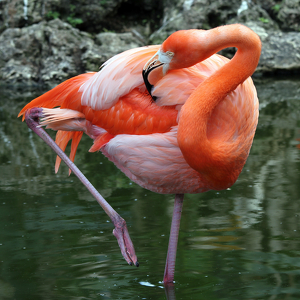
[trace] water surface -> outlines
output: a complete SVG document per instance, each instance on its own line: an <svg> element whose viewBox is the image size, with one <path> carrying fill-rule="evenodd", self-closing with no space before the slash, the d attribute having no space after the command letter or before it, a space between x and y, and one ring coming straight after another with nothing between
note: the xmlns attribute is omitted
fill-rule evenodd
<svg viewBox="0 0 300 300"><path fill-rule="evenodd" d="M0 94L0 299L166 299L166 294L161 282L164 269L173 204L173 195L159 195L143 189L128 179L111 163L99 153L87 152L92 143L86 136L81 143L76 158L76 163L99 191L126 221L140 262L140 268L128 266L121 255L116 239L112 234L113 225L101 208L73 174L68 178L68 169L63 165L58 174L54 174L55 155L16 116L25 103L39 95L42 91L1 89ZM300 151L297 147L300 136L300 79L269 79L256 79L260 105L260 115L258 129L248 161L236 184L229 190L218 192L213 191L196 195L186 195L185 199L178 247L174 294L180 299L300 299ZM176 299L171 295L168 299Z"/></svg>

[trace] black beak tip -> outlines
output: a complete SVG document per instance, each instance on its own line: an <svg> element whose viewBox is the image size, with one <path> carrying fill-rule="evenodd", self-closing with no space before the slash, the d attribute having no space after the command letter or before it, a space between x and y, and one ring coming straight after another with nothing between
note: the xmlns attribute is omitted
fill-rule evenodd
<svg viewBox="0 0 300 300"><path fill-rule="evenodd" d="M152 92L153 85L150 84L148 80L148 76L151 70L143 70L142 73L143 79L148 92L152 98L154 102L155 100L156 102L157 97L153 96L152 95L151 90Z"/></svg>

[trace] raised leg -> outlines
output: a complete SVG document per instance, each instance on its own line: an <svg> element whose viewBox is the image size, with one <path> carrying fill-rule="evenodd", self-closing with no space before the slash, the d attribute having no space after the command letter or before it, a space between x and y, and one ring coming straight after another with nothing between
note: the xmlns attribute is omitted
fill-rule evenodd
<svg viewBox="0 0 300 300"><path fill-rule="evenodd" d="M183 204L184 194L176 194L175 197L174 208L171 226L171 227L168 250L165 268L164 276L163 281L165 285L171 283L173 283L174 279L175 266L177 247L180 223L182 208Z"/></svg>
<svg viewBox="0 0 300 300"><path fill-rule="evenodd" d="M111 219L115 227L113 231L114 236L116 237L123 256L130 266L133 264L138 267L139 265L135 252L134 247L129 235L125 220L119 215L99 193L78 168L60 148L54 141L39 124L39 120L42 116L42 108L34 108L27 112L26 111L25 120L29 128L33 131L51 147L56 153L60 157L79 179L87 188L107 214Z"/></svg>

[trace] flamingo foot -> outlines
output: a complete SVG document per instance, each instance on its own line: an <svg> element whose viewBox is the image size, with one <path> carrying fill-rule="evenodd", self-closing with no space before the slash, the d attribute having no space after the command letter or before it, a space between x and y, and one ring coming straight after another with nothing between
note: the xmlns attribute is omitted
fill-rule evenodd
<svg viewBox="0 0 300 300"><path fill-rule="evenodd" d="M136 267L140 266L136 256L133 244L129 235L129 234L126 223L124 219L120 217L119 221L114 221L115 228L113 231L114 236L116 237L122 254L125 259L129 265L133 265L133 263Z"/></svg>
<svg viewBox="0 0 300 300"><path fill-rule="evenodd" d="M86 187L113 222L115 228L113 231L114 236L116 237L122 254L126 261L131 265L139 266L135 252L133 244L130 238L125 220L116 212L87 179L78 168L61 149L40 125L39 121L43 116L43 109L36 107L26 112L25 116L25 120L29 128L34 132L46 143L51 147L54 151L66 164L78 178Z"/></svg>

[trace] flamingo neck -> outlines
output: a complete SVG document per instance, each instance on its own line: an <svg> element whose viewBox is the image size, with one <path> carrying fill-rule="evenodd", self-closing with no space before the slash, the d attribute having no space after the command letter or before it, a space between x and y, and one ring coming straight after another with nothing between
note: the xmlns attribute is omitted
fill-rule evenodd
<svg viewBox="0 0 300 300"><path fill-rule="evenodd" d="M220 27L207 31L205 38L207 55L204 57L209 57L222 49L229 47L235 47L238 49L233 59L222 67L197 87L186 102L180 113L178 132L178 143L184 157L190 166L200 173L203 181L207 183L208 188L218 190L228 188L235 182L243 167L247 158L248 153L242 161L237 162L237 157L231 157L229 153L222 153L219 141L212 141L207 138L207 127L208 121L215 108L228 94L236 89L238 85L244 82L254 72L259 60L261 48L261 44L257 35L245 26L236 24ZM204 43L203 39L198 42Z"/></svg>

